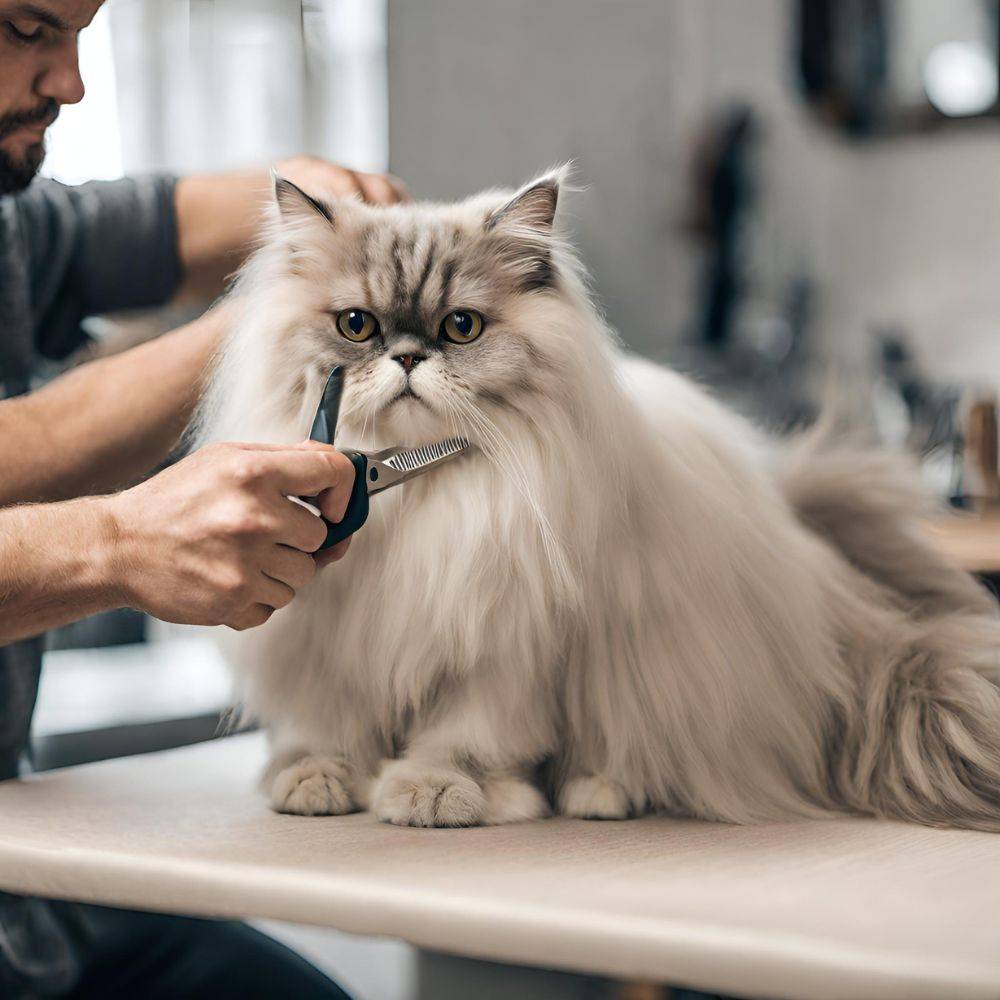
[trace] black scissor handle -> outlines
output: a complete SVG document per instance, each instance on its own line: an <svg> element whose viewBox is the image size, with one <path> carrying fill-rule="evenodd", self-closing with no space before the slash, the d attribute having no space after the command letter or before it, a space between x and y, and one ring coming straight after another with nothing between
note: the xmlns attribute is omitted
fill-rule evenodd
<svg viewBox="0 0 1000 1000"><path fill-rule="evenodd" d="M347 455L355 468L355 480L344 516L340 522L335 523L323 518L327 528L327 536L319 550L326 549L348 537L360 528L368 518L369 510L369 497L367 487L367 459L363 454L354 453Z"/></svg>

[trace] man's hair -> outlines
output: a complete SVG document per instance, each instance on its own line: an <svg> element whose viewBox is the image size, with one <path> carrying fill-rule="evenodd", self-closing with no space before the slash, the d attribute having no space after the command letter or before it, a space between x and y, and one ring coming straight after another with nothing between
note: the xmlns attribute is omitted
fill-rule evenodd
<svg viewBox="0 0 1000 1000"><path fill-rule="evenodd" d="M18 161L8 154L0 146L0 195L12 193L26 188L38 171L44 158L44 144L40 142L30 148ZM0 116L0 143L8 135L26 125L49 123L55 120L59 112L59 104L51 98L39 107L30 111L13 112Z"/></svg>

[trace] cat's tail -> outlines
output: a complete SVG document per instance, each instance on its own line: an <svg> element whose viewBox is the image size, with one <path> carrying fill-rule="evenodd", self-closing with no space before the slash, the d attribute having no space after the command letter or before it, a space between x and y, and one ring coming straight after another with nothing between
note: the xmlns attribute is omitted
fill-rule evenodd
<svg viewBox="0 0 1000 1000"><path fill-rule="evenodd" d="M913 624L907 636L905 623L895 622L892 639L886 639L883 655L858 664L858 705L844 716L831 748L831 780L838 799L853 810L935 826L960 827L1000 833L1000 624L994 618L955 613Z"/></svg>
<svg viewBox="0 0 1000 1000"><path fill-rule="evenodd" d="M920 518L934 509L914 472L902 458L878 451L835 446L819 431L791 442L778 475L786 496L803 523L841 554L852 569L845 581L840 624L846 659L855 679L856 703L842 718L831 747L832 781L839 799L852 809L932 825L1000 831L1000 617L994 598L969 575L935 551L921 531Z"/></svg>
<svg viewBox="0 0 1000 1000"><path fill-rule="evenodd" d="M780 456L778 468L779 484L799 519L841 553L855 568L896 594L914 616L923 617L958 611L992 614L997 608L991 595L972 577L934 550L920 524L920 519L934 512L934 505L911 463L903 457L883 450L838 446L823 426L788 441Z"/></svg>

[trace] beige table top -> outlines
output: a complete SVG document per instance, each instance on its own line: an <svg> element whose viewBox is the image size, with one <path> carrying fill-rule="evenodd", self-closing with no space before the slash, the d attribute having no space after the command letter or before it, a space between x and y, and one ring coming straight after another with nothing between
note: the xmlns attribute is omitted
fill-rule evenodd
<svg viewBox="0 0 1000 1000"><path fill-rule="evenodd" d="M259 916L333 926L345 931L399 937L421 946L484 958L691 985L744 995L813 998L998 998L1000 989L1000 836L850 819L746 828L659 819L612 823L557 820L517 826L450 831L401 829L379 824L366 814L337 818L298 818L272 814L252 787L264 753L260 736L244 735L186 749L52 772L0 786L0 889L202 915Z"/></svg>

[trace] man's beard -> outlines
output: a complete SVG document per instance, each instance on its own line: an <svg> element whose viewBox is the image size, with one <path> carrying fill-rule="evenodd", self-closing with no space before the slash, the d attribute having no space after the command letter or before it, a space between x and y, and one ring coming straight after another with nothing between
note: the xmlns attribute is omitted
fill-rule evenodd
<svg viewBox="0 0 1000 1000"><path fill-rule="evenodd" d="M19 159L15 159L4 151L0 145L0 195L9 194L26 188L38 171L44 158L44 143L41 141L36 144L32 144ZM26 125L52 124L59 112L59 107L56 101L50 100L39 108L29 112L15 112L0 116L0 143L9 135Z"/></svg>

